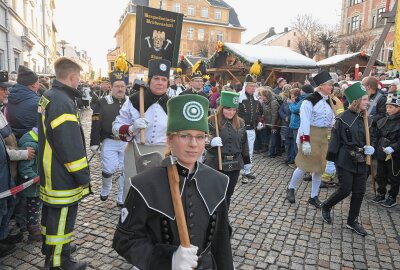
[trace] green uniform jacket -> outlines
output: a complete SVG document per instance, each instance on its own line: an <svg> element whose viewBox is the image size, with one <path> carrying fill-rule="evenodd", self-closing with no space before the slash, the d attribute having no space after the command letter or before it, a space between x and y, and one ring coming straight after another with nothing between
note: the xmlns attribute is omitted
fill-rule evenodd
<svg viewBox="0 0 400 270"><path fill-rule="evenodd" d="M37 157L38 149L38 137L36 133L32 130L23 135L20 139L18 143L19 147L23 148L32 147L35 151L35 158L31 160L23 160L18 162L18 173L19 179L18 184L21 184L38 176L38 155ZM36 183L22 191L21 194L27 197L39 197L39 183Z"/></svg>

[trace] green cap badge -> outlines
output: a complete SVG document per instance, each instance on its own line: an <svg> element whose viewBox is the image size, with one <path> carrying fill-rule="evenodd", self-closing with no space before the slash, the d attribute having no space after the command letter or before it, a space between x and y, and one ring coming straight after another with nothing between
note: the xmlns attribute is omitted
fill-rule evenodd
<svg viewBox="0 0 400 270"><path fill-rule="evenodd" d="M207 133L209 132L208 123L208 113L209 103L208 99L202 96L198 95L180 95L170 99L167 103L168 118L167 121L167 134L174 132L185 130L198 130L203 131Z"/></svg>
<svg viewBox="0 0 400 270"><path fill-rule="evenodd" d="M350 104L354 101L359 99L365 95L367 95L367 92L364 86L359 82L357 82L348 87L344 92L345 95L347 100L349 103Z"/></svg>
<svg viewBox="0 0 400 270"><path fill-rule="evenodd" d="M227 91L222 91L221 94L220 102L220 106L231 108L238 108L239 106L239 98L240 94L235 92Z"/></svg>

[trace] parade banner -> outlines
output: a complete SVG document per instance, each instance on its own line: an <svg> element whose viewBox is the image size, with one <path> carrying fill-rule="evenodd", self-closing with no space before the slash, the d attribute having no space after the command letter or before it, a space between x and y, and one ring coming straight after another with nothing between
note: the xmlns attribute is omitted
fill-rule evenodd
<svg viewBox="0 0 400 270"><path fill-rule="evenodd" d="M164 59L170 61L173 67L177 66L183 18L183 14L141 6L138 5L136 12L136 29L134 59L134 63L146 67L147 67L149 59Z"/></svg>

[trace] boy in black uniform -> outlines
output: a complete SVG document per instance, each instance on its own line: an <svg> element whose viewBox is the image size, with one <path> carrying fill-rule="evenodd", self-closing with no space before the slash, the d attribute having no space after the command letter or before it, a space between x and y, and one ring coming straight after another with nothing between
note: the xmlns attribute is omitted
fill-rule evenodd
<svg viewBox="0 0 400 270"><path fill-rule="evenodd" d="M337 168L337 173L340 185L338 189L321 205L321 214L324 221L329 224L332 224L331 213L331 208L347 197L351 194L350 208L346 227L363 236L367 236L367 233L361 224L357 220L359 215L362 202L366 189L366 185L368 168L366 164L366 155L372 155L374 152L374 147L366 145L366 137L363 117L363 113L367 108L369 102L367 93L364 87L360 83L356 83L345 90L345 95L350 104L349 109L337 117L334 127L332 129L327 156L326 172L329 174L335 173L335 164Z"/></svg>
<svg viewBox="0 0 400 270"><path fill-rule="evenodd" d="M382 205L389 208L396 205L396 198L399 192L400 178L400 95L395 96L389 93L386 104L387 116L377 122L377 130L376 135L373 139L373 143L377 150L376 157L378 161L377 174L377 181L378 185L376 197L371 201L375 203L382 203ZM385 199L386 191L386 186L390 184L389 196Z"/></svg>
<svg viewBox="0 0 400 270"><path fill-rule="evenodd" d="M177 158L177 167L180 180L181 198L186 219L191 246L186 248L181 245L168 182L167 167L157 167L137 175L132 179L129 193L124 204L113 242L113 248L130 263L134 265L134 269L148 270L189 269L234 270L230 240L230 230L228 218L227 206L225 198L229 180L226 176L197 161L204 150L209 129L208 125L207 114L209 103L207 99L199 95L181 95L168 100L167 144L172 155Z"/></svg>

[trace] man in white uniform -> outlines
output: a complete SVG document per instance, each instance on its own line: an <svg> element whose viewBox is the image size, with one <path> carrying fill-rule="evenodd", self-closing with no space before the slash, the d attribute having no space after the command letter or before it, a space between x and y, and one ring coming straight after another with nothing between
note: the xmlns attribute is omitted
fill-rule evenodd
<svg viewBox="0 0 400 270"><path fill-rule="evenodd" d="M148 65L149 69L148 78L148 87L144 92L144 109L145 113L144 117L140 117L140 92L138 91L131 96L124 104L115 120L113 124L113 131L114 135L124 141L130 142L134 139L138 145L141 154L153 152L159 152L162 156L165 152L166 144L167 112L167 102L169 98L166 92L168 88L171 63L167 60L159 59L161 60L150 60ZM125 153L124 170L126 176L124 194L125 198L130 185L129 179L137 174L136 169L134 155L134 144L128 143ZM141 145L140 130L145 128L145 144Z"/></svg>
<svg viewBox="0 0 400 270"><path fill-rule="evenodd" d="M317 87L315 92L305 98L300 108L300 125L296 141L299 149L298 153L295 160L297 167L292 176L287 192L287 198L290 203L295 203L295 197L294 193L296 185L306 172L312 172L312 182L311 195L308 202L319 209L321 203L318 198L318 195L321 182L321 178L326 166L326 157L331 128L333 125L335 116L332 107L335 101L328 99L332 91L334 82L328 72L322 71L313 78Z"/></svg>
<svg viewBox="0 0 400 270"><path fill-rule="evenodd" d="M112 188L112 179L114 174L118 172L123 172L124 168L124 153L127 142L121 140L112 133L112 125L121 108L128 98L126 95L126 85L124 79L124 73L121 71L115 71L110 73L111 90L110 94L99 100L96 104L93 111L92 120L90 148L94 154L100 153L102 164L102 185L100 194L100 198L102 201L106 201ZM117 206L122 206L123 202L124 179L124 175L119 175L118 182Z"/></svg>

